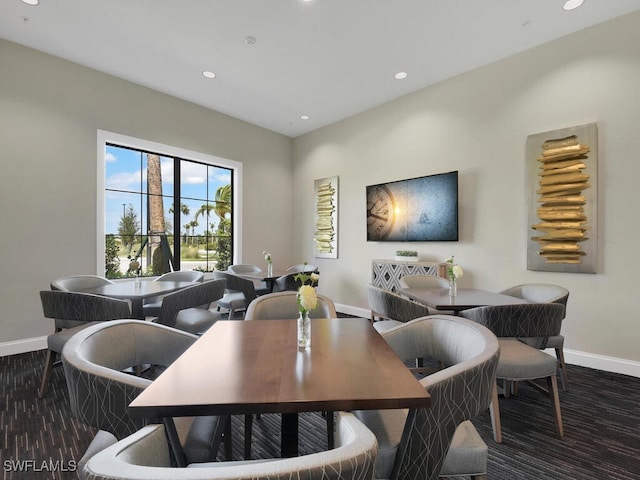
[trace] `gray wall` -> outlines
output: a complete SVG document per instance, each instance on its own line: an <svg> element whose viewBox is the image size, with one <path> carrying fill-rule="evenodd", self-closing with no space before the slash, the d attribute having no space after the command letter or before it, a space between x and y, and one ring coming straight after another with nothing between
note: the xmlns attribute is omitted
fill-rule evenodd
<svg viewBox="0 0 640 480"><path fill-rule="evenodd" d="M264 262L261 252L268 248L280 262L295 263L291 257L291 139L232 118L39 52L0 40L0 266L0 354L29 350L34 337L43 337L52 330L52 322L43 320L38 291L49 288L50 280L70 273L96 273L96 141L98 129L242 162L244 172L243 261Z"/></svg>
<svg viewBox="0 0 640 480"><path fill-rule="evenodd" d="M459 285L498 291L523 282L543 282L564 285L572 292L563 329L573 362L640 373L640 341L636 297L638 258L637 246L640 230L637 220L639 164L637 151L640 110L640 14L636 13L603 24L422 90L294 140L294 193L296 198L294 242L301 247L300 257L312 255L313 208L311 190L315 178L338 175L340 184L339 260L315 259L322 273L320 290L340 304L366 308L365 284L371 280L371 259L392 258L396 249L411 247L417 250L423 260L441 261L453 254L466 272ZM527 135L597 121L599 132L599 196L598 229L599 256L597 274L570 274L528 271L526 267L527 207L524 154ZM449 171L460 171L460 241L456 243L385 243L365 241L365 185Z"/></svg>

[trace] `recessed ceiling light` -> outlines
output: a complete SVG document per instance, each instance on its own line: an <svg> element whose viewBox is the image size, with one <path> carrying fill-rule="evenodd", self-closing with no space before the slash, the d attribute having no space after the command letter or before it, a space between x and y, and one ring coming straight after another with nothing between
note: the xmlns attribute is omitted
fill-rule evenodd
<svg viewBox="0 0 640 480"><path fill-rule="evenodd" d="M210 71L204 71L203 70L202 75L207 78L212 79L216 78L216 74L214 72Z"/></svg>
<svg viewBox="0 0 640 480"><path fill-rule="evenodd" d="M24 3L31 6L35 6L39 5L39 0L22 0L23 2Z"/></svg>
<svg viewBox="0 0 640 480"><path fill-rule="evenodd" d="M409 75L405 72L401 71L401 72L396 73L394 77L399 80L404 79Z"/></svg>
<svg viewBox="0 0 640 480"><path fill-rule="evenodd" d="M303 120L309 120L310 118L310 116L308 115L302 115L299 117ZM304 0L307 1L309 0Z"/></svg>
<svg viewBox="0 0 640 480"><path fill-rule="evenodd" d="M575 9L581 6L584 2L584 0L567 0L562 8L567 11Z"/></svg>

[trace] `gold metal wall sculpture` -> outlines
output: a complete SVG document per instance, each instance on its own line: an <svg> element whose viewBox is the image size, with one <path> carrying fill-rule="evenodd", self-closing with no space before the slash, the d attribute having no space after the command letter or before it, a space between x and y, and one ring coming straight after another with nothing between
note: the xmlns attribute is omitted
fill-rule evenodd
<svg viewBox="0 0 640 480"><path fill-rule="evenodd" d="M338 176L319 179L314 181L315 190L315 206L316 214L314 240L314 247L315 257L324 258L337 258L338 254Z"/></svg>
<svg viewBox="0 0 640 480"><path fill-rule="evenodd" d="M529 197L528 256L527 268L531 270L558 271L580 273L595 273L596 267L597 131L596 123L532 135L527 138L527 152Z"/></svg>

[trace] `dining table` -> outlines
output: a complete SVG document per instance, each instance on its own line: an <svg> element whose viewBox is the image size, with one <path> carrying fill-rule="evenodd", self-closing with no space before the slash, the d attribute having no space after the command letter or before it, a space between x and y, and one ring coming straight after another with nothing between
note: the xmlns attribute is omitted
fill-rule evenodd
<svg viewBox="0 0 640 480"><path fill-rule="evenodd" d="M524 299L494 292L479 289L469 288L458 288L455 296L450 295L449 288L412 287L410 288L401 288L397 292L419 303L440 311L453 311L456 316L460 311L481 306L532 303Z"/></svg>
<svg viewBox="0 0 640 480"><path fill-rule="evenodd" d="M267 288L267 293L272 293L274 288L275 283L278 278L285 275L292 273L293 272L282 270L273 270L272 272L260 271L255 272L237 273L236 275L249 279L253 281L264 282Z"/></svg>
<svg viewBox="0 0 640 480"><path fill-rule="evenodd" d="M408 409L415 414L416 409L430 407L430 395L370 323L364 318L312 319L311 346L305 349L297 346L296 320L233 320L218 322L206 332L137 397L129 406L132 415L153 418L162 418L166 426L171 447L178 465L185 464L173 422L173 417L205 415L239 415L273 413L281 413L280 449L282 457L296 456L298 451L298 414L302 412L328 412L357 409Z"/></svg>
<svg viewBox="0 0 640 480"><path fill-rule="evenodd" d="M129 300L131 304L132 318L144 320L143 305L145 299L151 298L169 293L194 285L194 282L174 281L157 281L134 279L123 281L117 281L113 283L85 289L77 290L85 293L89 293L119 299L124 299Z"/></svg>

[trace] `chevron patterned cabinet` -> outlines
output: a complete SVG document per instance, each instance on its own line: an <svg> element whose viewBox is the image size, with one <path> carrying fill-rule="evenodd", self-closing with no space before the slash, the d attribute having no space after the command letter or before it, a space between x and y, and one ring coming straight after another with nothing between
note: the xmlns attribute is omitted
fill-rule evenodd
<svg viewBox="0 0 640 480"><path fill-rule="evenodd" d="M446 263L442 262L412 262L384 259L372 260L372 284L380 288L394 292L400 288L399 283L400 278L409 275L429 275L440 276L446 279Z"/></svg>

